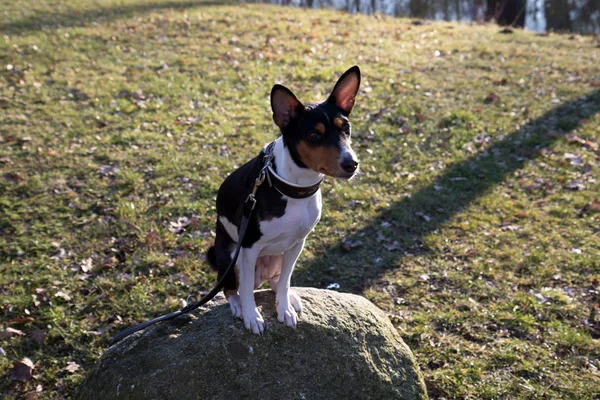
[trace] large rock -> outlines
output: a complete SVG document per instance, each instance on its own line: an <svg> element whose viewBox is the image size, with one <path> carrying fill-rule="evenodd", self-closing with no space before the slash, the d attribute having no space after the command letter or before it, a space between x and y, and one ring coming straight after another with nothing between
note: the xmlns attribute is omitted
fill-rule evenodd
<svg viewBox="0 0 600 400"><path fill-rule="evenodd" d="M156 325L127 338L108 349L84 382L75 398L83 400L138 399L278 399L328 399L427 399L423 380L413 356L384 313L363 297L318 289L294 288L303 300L304 309L295 330L279 323L276 318L274 294L270 290L256 291L256 301L266 322L264 335L256 336L245 330L241 321L233 317L223 297L219 297L194 314Z"/></svg>

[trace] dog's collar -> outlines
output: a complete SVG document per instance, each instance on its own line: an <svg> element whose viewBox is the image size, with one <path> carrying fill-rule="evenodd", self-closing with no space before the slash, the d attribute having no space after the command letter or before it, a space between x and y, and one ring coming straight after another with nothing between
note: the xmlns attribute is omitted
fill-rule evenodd
<svg viewBox="0 0 600 400"><path fill-rule="evenodd" d="M312 196L319 190L324 178L321 179L316 183L310 186L301 186L288 181L283 178L276 173L272 166L274 142L272 142L267 148L265 152L264 162L264 166L266 169L266 175L269 186L273 187L281 194L294 199L304 199Z"/></svg>

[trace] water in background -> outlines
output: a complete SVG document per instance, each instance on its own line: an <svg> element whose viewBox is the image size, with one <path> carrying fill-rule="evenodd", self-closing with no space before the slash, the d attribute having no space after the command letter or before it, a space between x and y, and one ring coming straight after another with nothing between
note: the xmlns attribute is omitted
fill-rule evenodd
<svg viewBox="0 0 600 400"><path fill-rule="evenodd" d="M380 13L399 17L406 16L438 20L459 21L484 21L495 20L504 25L520 26L533 31L542 32L550 30L575 32L585 34L600 34L600 0L264 0L271 3L314 8L334 8L347 11L352 13L359 12L367 14Z"/></svg>

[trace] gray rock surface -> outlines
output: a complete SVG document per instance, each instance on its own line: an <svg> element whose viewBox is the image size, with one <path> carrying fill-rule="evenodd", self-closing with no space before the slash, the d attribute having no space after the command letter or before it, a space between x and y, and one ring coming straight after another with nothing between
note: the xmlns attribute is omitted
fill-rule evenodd
<svg viewBox="0 0 600 400"><path fill-rule="evenodd" d="M294 288L302 299L304 308L295 330L277 322L273 291L265 290L256 292L257 304L265 320L265 334L257 337L245 330L241 321L232 316L224 298L219 297L191 315L155 325L131 336L109 348L80 387L75 399L83 400L138 399L262 399L328 399L427 399L425 386L413 356L384 313L363 297L318 289Z"/></svg>

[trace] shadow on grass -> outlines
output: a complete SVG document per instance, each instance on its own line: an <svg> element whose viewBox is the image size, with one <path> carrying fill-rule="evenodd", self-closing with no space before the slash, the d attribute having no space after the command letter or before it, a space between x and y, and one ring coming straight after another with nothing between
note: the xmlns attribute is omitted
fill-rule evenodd
<svg viewBox="0 0 600 400"><path fill-rule="evenodd" d="M110 7L104 7L100 6L93 9L73 9L67 12L51 12L47 13L42 11L36 12L36 14L19 20L0 24L0 31L12 34L26 33L32 31L54 29L61 27L81 27L96 22L107 22L111 20L123 19L138 14L148 13L154 10L171 9L181 9L199 7L237 4L237 1L231 0L201 0L179 1L170 1L166 0L161 2L155 1L138 2L134 4L120 5L118 3Z"/></svg>
<svg viewBox="0 0 600 400"><path fill-rule="evenodd" d="M327 272L327 280L341 283L343 290L360 292L376 281L387 271L395 267L401 259L403 252L416 253L423 251L420 242L422 237L438 229L443 224L518 169L522 168L527 161L534 159L547 147L579 126L582 121L600 112L600 91L593 91L585 97L559 106L488 146L480 152L465 160L448 166L443 173L432 184L421 189L411 196L393 204L362 229L345 238L350 242L361 241L362 246L345 255L340 249L341 242L325 254L324 258L300 266L294 277L295 284L323 285L328 282L322 282L323 264L341 266L332 273ZM400 251L387 251L377 239L377 231L382 229L382 224L390 224L386 238L398 242ZM382 258L379 263L372 262L375 257Z"/></svg>

